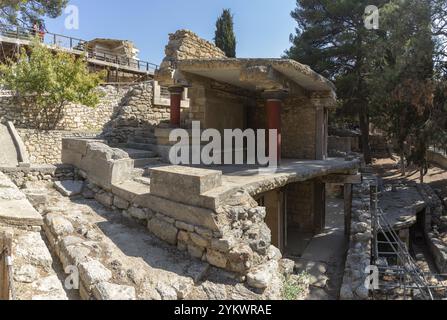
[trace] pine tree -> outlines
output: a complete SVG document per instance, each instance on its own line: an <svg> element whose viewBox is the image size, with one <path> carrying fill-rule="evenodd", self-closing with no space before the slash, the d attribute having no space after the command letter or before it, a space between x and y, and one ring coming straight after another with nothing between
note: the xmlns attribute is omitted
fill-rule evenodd
<svg viewBox="0 0 447 320"><path fill-rule="evenodd" d="M215 36L214 40L217 47L224 51L227 57L232 58L236 58L236 38L234 33L234 29L233 16L231 13L230 9L224 9L222 15L218 19L216 23L216 27Z"/></svg>
<svg viewBox="0 0 447 320"><path fill-rule="evenodd" d="M68 3L68 0L0 0L0 23L18 24L24 26L30 27L36 21L42 21L43 17L47 16L51 18L55 18L61 15L63 10Z"/></svg>
<svg viewBox="0 0 447 320"><path fill-rule="evenodd" d="M376 31L365 28L365 8L370 5L375 5L379 7L388 1L384 0L346 0L342 1L324 0L297 0L297 8L291 13L298 25L295 35L291 35L292 47L285 53L287 57L308 65L313 69L334 81L337 86L339 98L345 112L358 115L360 127L362 134L362 147L366 163L371 163L371 157L369 143L369 125L370 119L368 101L368 89L366 83L366 77L368 73L367 46Z"/></svg>

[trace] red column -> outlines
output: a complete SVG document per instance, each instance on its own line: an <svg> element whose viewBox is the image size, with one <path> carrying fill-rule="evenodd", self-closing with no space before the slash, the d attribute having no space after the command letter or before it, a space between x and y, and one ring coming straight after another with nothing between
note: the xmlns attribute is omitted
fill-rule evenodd
<svg viewBox="0 0 447 320"><path fill-rule="evenodd" d="M183 87L171 87L169 88L171 104L170 105L170 122L172 127L180 127L181 121L181 104L183 91Z"/></svg>
<svg viewBox="0 0 447 320"><path fill-rule="evenodd" d="M282 158L281 149L282 144L281 135L281 117L282 101L279 99L267 99L266 103L267 121L267 129L272 130L276 129L278 133L277 140L277 153L278 165L281 161L281 156ZM270 146L270 140L269 143Z"/></svg>

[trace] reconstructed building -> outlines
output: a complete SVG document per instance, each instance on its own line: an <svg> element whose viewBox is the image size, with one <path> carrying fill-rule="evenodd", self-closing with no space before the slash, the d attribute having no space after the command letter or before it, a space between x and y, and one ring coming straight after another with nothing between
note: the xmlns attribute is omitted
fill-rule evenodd
<svg viewBox="0 0 447 320"><path fill-rule="evenodd" d="M166 51L167 55L156 77L162 86L168 86L171 97L170 124L137 129L141 136L131 149L117 149L106 146L103 141L67 139L63 142L63 162L78 167L82 176L96 186L96 199L105 205L122 209L126 214L146 223L149 231L161 239L214 266L239 274L253 287L266 289L282 264L281 255L293 255L301 235L315 234L324 231L326 203L325 184L330 183L344 184L346 231L349 235L352 197L352 185L361 181L358 171L359 162L354 159L331 159L327 158L328 111L335 106L336 96L333 84L307 67L295 61L279 59L229 59L217 48L189 31L182 30L171 35ZM260 175L259 166L173 166L168 161L168 155L175 142L168 141L171 130L179 128L190 129L193 121L200 121L203 129L275 129L279 132L277 155L282 163L276 171ZM147 176L136 180L133 169L141 163L147 164L143 169ZM153 166L150 160L158 155L164 162ZM185 89L189 100L185 104Z"/></svg>

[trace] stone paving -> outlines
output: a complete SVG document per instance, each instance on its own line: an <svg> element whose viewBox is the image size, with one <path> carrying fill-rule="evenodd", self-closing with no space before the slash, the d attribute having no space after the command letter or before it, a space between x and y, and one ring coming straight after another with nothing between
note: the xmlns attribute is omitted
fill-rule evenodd
<svg viewBox="0 0 447 320"><path fill-rule="evenodd" d="M65 267L72 264L79 267L81 284L80 293L82 299L112 299L116 298L127 299L158 300L198 299L281 299L282 280L273 275L272 286L265 291L250 289L231 274L211 267L206 263L182 253L148 233L145 227L123 217L116 211L104 207L94 200L89 200L82 197L68 198L53 189L48 189L47 207L41 211L45 218L44 228L50 244Z"/></svg>

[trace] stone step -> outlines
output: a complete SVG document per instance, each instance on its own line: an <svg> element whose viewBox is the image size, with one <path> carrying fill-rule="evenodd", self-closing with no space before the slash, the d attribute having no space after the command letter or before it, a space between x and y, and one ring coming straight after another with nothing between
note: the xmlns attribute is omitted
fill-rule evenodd
<svg viewBox="0 0 447 320"><path fill-rule="evenodd" d="M135 181L139 183L143 184L147 186L150 186L150 181L151 181L149 177L143 177L145 176L141 177L134 178L134 182Z"/></svg>
<svg viewBox="0 0 447 320"><path fill-rule="evenodd" d="M135 159L134 162L134 166L137 168L143 168L147 166L157 164L161 162L161 158L155 157L151 158L147 158Z"/></svg>
<svg viewBox="0 0 447 320"><path fill-rule="evenodd" d="M145 137L131 137L128 142L131 143L146 144L150 144L152 145L157 144L157 140L155 137L151 138Z"/></svg>
<svg viewBox="0 0 447 320"><path fill-rule="evenodd" d="M122 148L123 151L126 152L131 159L142 159L153 158L157 156L158 155L154 152L149 150L145 150L130 148Z"/></svg>
<svg viewBox="0 0 447 320"><path fill-rule="evenodd" d="M132 171L132 172L131 176L133 180L136 178L142 177L145 173L145 169L143 168L134 168Z"/></svg>
<svg viewBox="0 0 447 320"><path fill-rule="evenodd" d="M126 148L139 150L148 151L155 151L156 149L156 145L152 144L133 143L127 143L121 146L124 148Z"/></svg>

